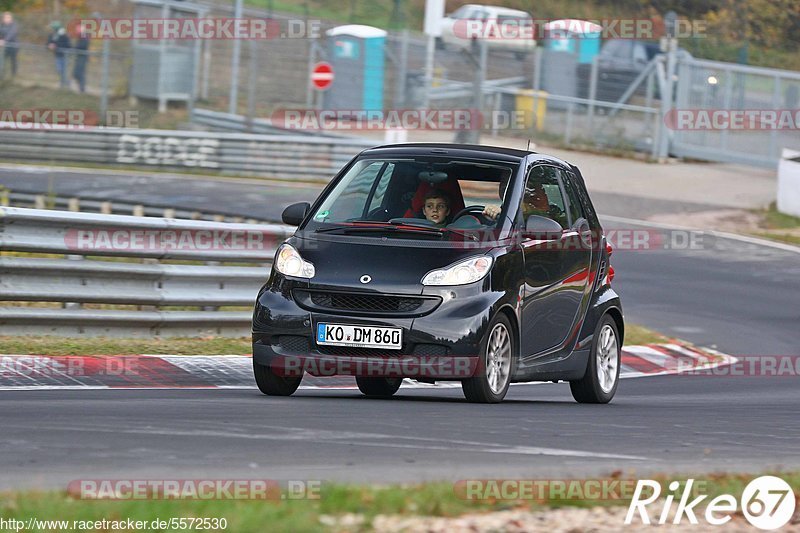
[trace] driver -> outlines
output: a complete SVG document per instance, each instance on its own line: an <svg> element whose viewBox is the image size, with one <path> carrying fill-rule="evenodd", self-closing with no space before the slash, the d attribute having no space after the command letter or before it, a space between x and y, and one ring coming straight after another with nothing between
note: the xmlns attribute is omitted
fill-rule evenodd
<svg viewBox="0 0 800 533"><path fill-rule="evenodd" d="M549 217L549 209L550 207L548 198L542 184L537 182L533 184L533 188L526 191L523 199L524 205L524 210L526 217L531 214L539 214L543 216ZM483 215L493 220L497 219L503 206L495 204L489 204L484 208ZM501 200L507 183L507 179L501 183L499 192Z"/></svg>

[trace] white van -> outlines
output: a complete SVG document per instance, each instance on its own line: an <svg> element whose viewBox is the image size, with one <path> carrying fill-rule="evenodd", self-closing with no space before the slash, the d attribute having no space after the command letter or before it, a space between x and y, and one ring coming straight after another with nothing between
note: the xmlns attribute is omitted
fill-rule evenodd
<svg viewBox="0 0 800 533"><path fill-rule="evenodd" d="M534 49L536 44L532 16L524 11L494 6L466 4L442 19L441 28L441 37L437 38L437 44L440 49L451 48L470 48L474 40L484 40L490 50L506 50L515 52L520 57Z"/></svg>

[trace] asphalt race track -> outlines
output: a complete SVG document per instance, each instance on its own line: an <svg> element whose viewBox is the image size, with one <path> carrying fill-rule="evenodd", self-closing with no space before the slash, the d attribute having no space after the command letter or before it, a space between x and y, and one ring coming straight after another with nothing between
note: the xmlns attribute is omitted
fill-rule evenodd
<svg viewBox="0 0 800 533"><path fill-rule="evenodd" d="M515 385L502 405L466 404L459 389L403 389L391 400L369 400L352 390L300 390L293 398L267 398L254 389L180 390L0 391L4 411L0 436L0 482L6 486L58 486L75 478L220 477L341 480L386 482L443 479L604 475L616 470L689 472L722 470L757 471L767 468L799 469L800 389L797 376L669 376L622 380L616 399L609 406L585 406L574 403L565 384ZM706 234L696 249L617 250L611 260L617 274L614 283L623 300L627 320L736 356L800 356L800 253ZM247 217L275 219L286 203L314 198L315 187L276 188L250 182L202 180L187 189L185 179L136 176L148 183L134 184L123 175L88 180L77 171L66 171L54 181L57 194L97 195L154 205L201 208L213 196L215 208ZM623 196L592 194L599 211L607 216L606 229L650 228L612 217L642 218L646 208ZM0 171L0 182L12 189L32 191L48 179L43 173L23 173L18 169ZM664 201L664 212L676 208Z"/></svg>

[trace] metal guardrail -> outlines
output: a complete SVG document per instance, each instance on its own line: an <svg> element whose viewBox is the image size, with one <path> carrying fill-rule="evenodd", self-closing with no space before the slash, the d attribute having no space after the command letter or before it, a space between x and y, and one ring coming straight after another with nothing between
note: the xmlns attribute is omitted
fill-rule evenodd
<svg viewBox="0 0 800 533"><path fill-rule="evenodd" d="M23 255L3 255L0 262L0 334L103 335L130 336L168 335L172 336L215 335L244 336L248 334L251 316L250 310L219 311L218 307L250 307L259 288L268 277L268 268L277 247L291 232L292 228L275 224L242 224L12 208L0 208L0 250L12 252L30 252ZM199 264L163 264L152 259L183 259ZM42 307L39 302L63 304L62 308ZM242 263L250 263L254 266L229 266L219 263ZM107 256L129 259L101 260L94 256ZM57 258L36 256L37 253L62 255ZM145 307L126 309L112 308L120 305ZM189 306L203 310L170 309Z"/></svg>
<svg viewBox="0 0 800 533"><path fill-rule="evenodd" d="M177 168L290 179L301 178L328 180L357 153L378 143L366 139L304 136L300 135L258 135L254 134L113 128L73 129L43 126L39 129L20 129L17 124L0 123L0 157L44 161L73 161L132 166Z"/></svg>
<svg viewBox="0 0 800 533"><path fill-rule="evenodd" d="M194 124L209 128L213 131L234 132L291 136L326 138L361 141L362 140L356 137L326 132L308 131L284 128L274 125L271 120L260 118L249 119L245 115L233 114L198 108L194 107L191 112L190 121Z"/></svg>
<svg viewBox="0 0 800 533"><path fill-rule="evenodd" d="M186 219L236 223L245 222L254 224L262 222L256 219L230 216L220 213L170 207L161 207L117 200L111 201L77 197L57 196L35 192L22 192L15 190L8 190L0 185L0 206L27 208L89 212L96 212L104 214L113 214Z"/></svg>

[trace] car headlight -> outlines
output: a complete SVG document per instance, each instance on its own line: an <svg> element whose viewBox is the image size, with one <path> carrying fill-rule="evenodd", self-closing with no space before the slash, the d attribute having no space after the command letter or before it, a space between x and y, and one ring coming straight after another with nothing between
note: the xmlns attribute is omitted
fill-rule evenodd
<svg viewBox="0 0 800 533"><path fill-rule="evenodd" d="M313 278L315 274L315 269L313 264L304 260L296 249L292 246L288 244L282 244L278 250L275 262L275 268L284 275L305 278Z"/></svg>
<svg viewBox="0 0 800 533"><path fill-rule="evenodd" d="M475 282L485 277L490 270L494 259L490 256L480 256L467 259L449 267L444 269L435 270L428 273L422 278L422 284L427 286L456 285L463 285Z"/></svg>

